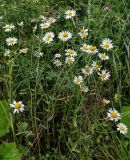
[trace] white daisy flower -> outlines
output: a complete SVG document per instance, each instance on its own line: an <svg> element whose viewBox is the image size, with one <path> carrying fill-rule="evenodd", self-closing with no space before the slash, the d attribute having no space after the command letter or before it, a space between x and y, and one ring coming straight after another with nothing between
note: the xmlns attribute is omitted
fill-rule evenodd
<svg viewBox="0 0 130 160"><path fill-rule="evenodd" d="M46 29L50 27L50 23L46 22L42 23L40 25L41 30L42 29Z"/></svg>
<svg viewBox="0 0 130 160"><path fill-rule="evenodd" d="M111 40L107 38L105 38L104 40L103 38L102 44L100 46L104 49L109 50L113 48L113 45Z"/></svg>
<svg viewBox="0 0 130 160"><path fill-rule="evenodd" d="M107 70L102 70L100 74L99 72L98 75L99 75L101 80L104 81L104 80L108 80L110 76L110 72L105 71Z"/></svg>
<svg viewBox="0 0 130 160"><path fill-rule="evenodd" d="M75 51L71 49L69 49L65 50L66 53L65 54L66 56L70 56L74 57L77 56L77 52L75 52Z"/></svg>
<svg viewBox="0 0 130 160"><path fill-rule="evenodd" d="M12 24L7 24L3 27L5 30L5 32L9 32L15 28L16 27Z"/></svg>
<svg viewBox="0 0 130 160"><path fill-rule="evenodd" d="M110 102L111 101L104 98L102 101L104 105L108 105Z"/></svg>
<svg viewBox="0 0 130 160"><path fill-rule="evenodd" d="M71 19L76 16L76 11L72 10L67 10L65 13L65 19Z"/></svg>
<svg viewBox="0 0 130 160"><path fill-rule="evenodd" d="M60 58L61 56L61 54L56 54L55 53L54 58Z"/></svg>
<svg viewBox="0 0 130 160"><path fill-rule="evenodd" d="M108 60L109 58L109 56L105 53L99 53L98 56L101 60Z"/></svg>
<svg viewBox="0 0 130 160"><path fill-rule="evenodd" d="M53 41L54 35L54 33L52 32L47 32L42 39L43 41L44 42L48 44L49 44Z"/></svg>
<svg viewBox="0 0 130 160"><path fill-rule="evenodd" d="M101 66L97 63L98 62L93 61L92 66L93 70L98 71L100 71Z"/></svg>
<svg viewBox="0 0 130 160"><path fill-rule="evenodd" d="M57 67L58 67L62 65L62 62L58 59L54 59L53 64Z"/></svg>
<svg viewBox="0 0 130 160"><path fill-rule="evenodd" d="M80 85L83 81L83 77L79 75L80 76L75 76L74 78L74 82L75 84Z"/></svg>
<svg viewBox="0 0 130 160"><path fill-rule="evenodd" d="M47 22L51 24L55 23L56 21L57 20L53 17L50 17Z"/></svg>
<svg viewBox="0 0 130 160"><path fill-rule="evenodd" d="M82 70L81 70L84 75L92 75L93 71L93 68L88 66L87 64L84 69L83 67Z"/></svg>
<svg viewBox="0 0 130 160"><path fill-rule="evenodd" d="M75 58L73 57L66 57L65 62L65 63L70 64L71 64L75 62Z"/></svg>
<svg viewBox="0 0 130 160"><path fill-rule="evenodd" d="M62 41L66 41L72 38L72 33L71 33L68 31L63 31L59 33L58 38Z"/></svg>
<svg viewBox="0 0 130 160"><path fill-rule="evenodd" d="M88 86L82 85L81 83L80 88L81 92L83 92L87 93L89 90Z"/></svg>
<svg viewBox="0 0 130 160"><path fill-rule="evenodd" d="M88 53L89 47L89 45L88 45L85 43L81 45L83 46L79 49L82 51Z"/></svg>
<svg viewBox="0 0 130 160"><path fill-rule="evenodd" d="M98 51L99 50L95 47L97 46L89 45L88 48L87 52L89 53L96 54Z"/></svg>
<svg viewBox="0 0 130 160"><path fill-rule="evenodd" d="M15 99L11 105L10 103L10 107L14 108L14 113L17 113L15 112L19 113L21 111L22 113L25 109L25 105L21 102L23 101L20 101L16 102Z"/></svg>
<svg viewBox="0 0 130 160"><path fill-rule="evenodd" d="M114 109L110 108L108 111L107 115L109 119L109 120L117 122L121 117L120 113L118 113L118 111Z"/></svg>
<svg viewBox="0 0 130 160"><path fill-rule="evenodd" d="M17 43L17 39L15 37L11 38L10 37L6 39L6 42L8 46L12 46Z"/></svg>
<svg viewBox="0 0 130 160"><path fill-rule="evenodd" d="M20 53L24 53L24 54L28 52L28 48L24 48L19 50Z"/></svg>
<svg viewBox="0 0 130 160"><path fill-rule="evenodd" d="M122 123L119 123L117 126L117 130L122 134L126 134L128 131L128 129L126 125Z"/></svg>

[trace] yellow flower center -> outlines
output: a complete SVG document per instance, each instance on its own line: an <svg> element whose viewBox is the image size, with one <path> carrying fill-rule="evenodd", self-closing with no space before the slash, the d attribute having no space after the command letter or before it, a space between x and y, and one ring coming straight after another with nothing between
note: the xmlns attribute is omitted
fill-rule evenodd
<svg viewBox="0 0 130 160"><path fill-rule="evenodd" d="M70 54L73 54L75 52L72 50L68 50L69 55Z"/></svg>
<svg viewBox="0 0 130 160"><path fill-rule="evenodd" d="M65 38L69 37L68 36L68 33L64 33L63 36Z"/></svg>
<svg viewBox="0 0 130 160"><path fill-rule="evenodd" d="M82 48L85 50L88 50L88 48L85 44Z"/></svg>
<svg viewBox="0 0 130 160"><path fill-rule="evenodd" d="M87 36L85 33L82 33L81 37L84 38Z"/></svg>
<svg viewBox="0 0 130 160"><path fill-rule="evenodd" d="M107 41L104 45L105 48L109 48L110 47L110 43L108 42Z"/></svg>
<svg viewBox="0 0 130 160"><path fill-rule="evenodd" d="M111 114L112 118L117 118L117 113L116 112L112 112Z"/></svg>
<svg viewBox="0 0 130 160"><path fill-rule="evenodd" d="M106 78L106 73L102 73L101 76L102 78Z"/></svg>
<svg viewBox="0 0 130 160"><path fill-rule="evenodd" d="M48 35L47 38L50 39L51 37L51 35Z"/></svg>
<svg viewBox="0 0 130 160"><path fill-rule="evenodd" d="M78 83L82 82L81 81L78 77L77 82Z"/></svg>
<svg viewBox="0 0 130 160"><path fill-rule="evenodd" d="M9 43L14 43L14 40L12 38L10 41L9 39Z"/></svg>
<svg viewBox="0 0 130 160"><path fill-rule="evenodd" d="M68 16L72 16L72 12L68 12Z"/></svg>
<svg viewBox="0 0 130 160"><path fill-rule="evenodd" d="M102 54L101 56L102 58L106 58L106 54Z"/></svg>
<svg viewBox="0 0 130 160"><path fill-rule="evenodd" d="M97 69L99 68L99 65L97 64L95 64L94 68Z"/></svg>
<svg viewBox="0 0 130 160"><path fill-rule="evenodd" d="M11 26L10 25L6 25L6 29L11 29Z"/></svg>
<svg viewBox="0 0 130 160"><path fill-rule="evenodd" d="M45 23L43 25L44 28L48 27L48 25L49 24Z"/></svg>
<svg viewBox="0 0 130 160"><path fill-rule="evenodd" d="M15 109L19 109L22 108L21 104L20 103L16 103L15 105Z"/></svg>
<svg viewBox="0 0 130 160"><path fill-rule="evenodd" d="M90 72L90 68L88 67L86 67L85 70L85 72L89 73Z"/></svg>
<svg viewBox="0 0 130 160"><path fill-rule="evenodd" d="M96 49L96 47L94 46L90 46L89 50L91 51L95 51Z"/></svg>
<svg viewBox="0 0 130 160"><path fill-rule="evenodd" d="M71 63L73 61L72 58L68 58L68 62Z"/></svg>
<svg viewBox="0 0 130 160"><path fill-rule="evenodd" d="M120 126L120 130L123 131L125 130L125 127L124 126Z"/></svg>

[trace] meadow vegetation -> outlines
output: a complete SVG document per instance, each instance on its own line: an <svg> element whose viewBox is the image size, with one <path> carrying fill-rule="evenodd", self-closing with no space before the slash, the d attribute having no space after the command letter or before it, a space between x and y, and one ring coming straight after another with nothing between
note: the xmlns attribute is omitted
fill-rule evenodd
<svg viewBox="0 0 130 160"><path fill-rule="evenodd" d="M129 37L130 33L130 12L129 1L125 0L82 0L78 1L74 0L7 0L0 0L0 97L0 160L117 160L129 160L130 148L130 116L129 118L130 109L130 41Z"/></svg>

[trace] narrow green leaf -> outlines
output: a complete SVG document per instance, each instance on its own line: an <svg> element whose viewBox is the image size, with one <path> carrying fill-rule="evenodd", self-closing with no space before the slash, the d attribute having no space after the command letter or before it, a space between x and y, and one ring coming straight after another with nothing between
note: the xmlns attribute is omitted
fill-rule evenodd
<svg viewBox="0 0 130 160"><path fill-rule="evenodd" d="M10 125L9 110L9 106L7 102L3 100L4 101L0 101L0 137L8 133L9 133Z"/></svg>

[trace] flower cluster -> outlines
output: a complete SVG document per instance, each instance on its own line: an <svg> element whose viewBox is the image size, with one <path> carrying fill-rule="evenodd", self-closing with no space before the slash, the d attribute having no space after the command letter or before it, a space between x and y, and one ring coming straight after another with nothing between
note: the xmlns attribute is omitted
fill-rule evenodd
<svg viewBox="0 0 130 160"><path fill-rule="evenodd" d="M52 43L56 38L60 41L61 44L66 43L72 39L75 38L80 39L81 43L80 46L75 49L73 45L69 46L67 43L67 47L63 50L64 54L64 60L65 64L69 66L73 64L76 60L76 56L77 58L80 52L80 56L83 55L87 56L87 57L91 56L91 60L87 62L86 60L84 67L83 65L80 69L79 73L74 76L73 83L77 85L80 89L81 93L82 92L88 93L90 87L86 86L86 81L95 74L96 74L96 78L97 76L100 81L108 81L111 75L109 71L108 72L106 68L103 68L101 62L106 63L104 62L110 59L110 57L108 51L110 51L113 47L113 43L111 42L113 41L108 38L104 38L100 44L100 48L92 44L87 43L86 38L88 38L89 34L88 33L88 28L84 26L75 34L74 34L67 30L66 29L59 31L57 35L49 29L50 29L51 25L58 21L57 20L57 19L53 17L48 18L42 15L40 15L38 19L32 19L32 23L38 22L41 21L33 27L33 31L34 35L37 30L37 28L40 28L41 34L38 38L42 44L47 45L52 44ZM121 115L118 111L111 107L108 111L107 115L109 120L112 121L116 122L120 120L121 119ZM23 101L18 101L18 102L14 100L10 106L12 108L14 108L14 113L16 113L23 112L25 109L25 105L21 102ZM76 11L74 10L68 10L64 13L64 17L66 20L71 19L74 25L74 18L76 15ZM63 55L58 53L54 55L53 60L53 64L57 67L61 66L63 64L61 59L61 55ZM18 41L18 39L12 36L13 37L8 37L5 41L7 45L8 46L12 48ZM122 123L118 123L120 124L117 124L117 130L121 132L119 133L126 134L128 130L128 129L126 125ZM12 24L7 24L1 27L6 31L4 32L12 32L15 28L16 27ZM38 58L42 57L44 55L43 54L40 49L39 51L34 51L34 56ZM19 49L19 53L22 54L22 53L26 54L29 50L28 48L22 48L23 49ZM4 55L10 57L12 51L8 49L6 49ZM104 106L105 105L109 105L110 101L104 98L102 102ZM20 27L24 25L22 21L16 24Z"/></svg>
<svg viewBox="0 0 130 160"><path fill-rule="evenodd" d="M89 76L93 75L94 72L97 72L97 76L98 75L100 80L103 81L109 80L110 76L111 76L110 72L105 69L103 69L101 70L100 62L94 60L91 64L87 64L81 69L82 73L82 74L86 77L82 79L84 79ZM89 45L85 43L84 42L80 48L81 51L84 55L84 53L86 54L90 54L94 56L98 54L98 59L99 57L101 61L108 60L109 58L109 56L105 53L99 53L99 49L97 49L97 47L93 45ZM102 44L100 46L104 49L106 49L106 48L102 46L105 45L105 41L107 44L108 42L110 43L109 46L111 46L110 49L112 48L113 44L112 46L112 41L108 39L103 39ZM84 29L84 26L83 29L79 32L82 33L87 33L87 34L88 36L87 30L88 32L88 29ZM75 77L74 79L74 83L77 84L77 81L76 80L80 81L79 80L79 79ZM107 49L108 50L108 47Z"/></svg>
<svg viewBox="0 0 130 160"><path fill-rule="evenodd" d="M109 120L112 121L116 122L120 120L121 119L121 115L117 110L113 108L113 110L111 107L108 111L107 115ZM118 123L120 124L117 124L117 130L121 132L119 133L126 134L128 130L128 129L126 125L122 123Z"/></svg>

